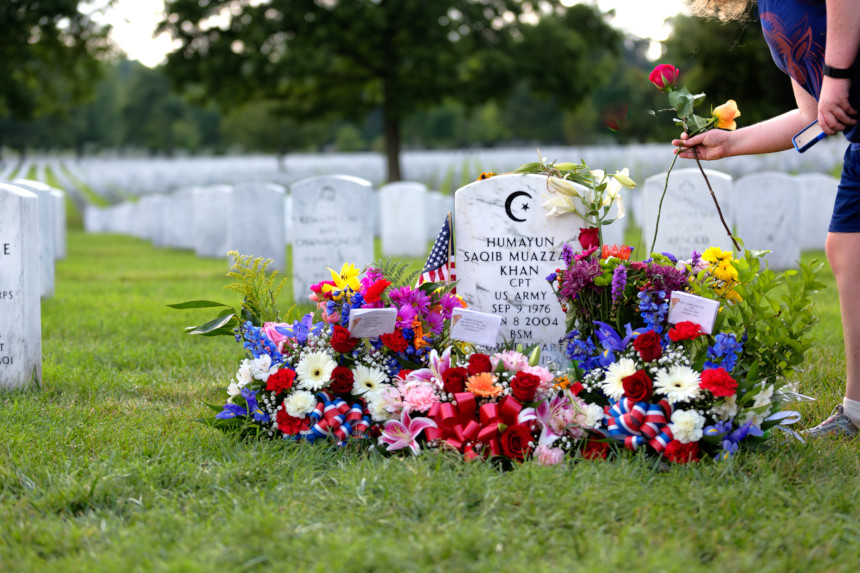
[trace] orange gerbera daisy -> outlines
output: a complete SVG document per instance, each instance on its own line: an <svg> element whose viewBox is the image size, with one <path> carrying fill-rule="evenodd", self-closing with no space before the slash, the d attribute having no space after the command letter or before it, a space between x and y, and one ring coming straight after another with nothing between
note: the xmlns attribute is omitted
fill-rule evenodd
<svg viewBox="0 0 860 573"><path fill-rule="evenodd" d="M609 245L603 244L601 252L601 259L603 260L611 257L615 257L624 260L629 260L632 251L632 247L624 245Z"/></svg>
<svg viewBox="0 0 860 573"><path fill-rule="evenodd" d="M492 397L497 396L502 393L502 387L495 384L495 378L490 372L484 372L472 376L467 379L466 386L466 390L472 393L476 396L483 397Z"/></svg>

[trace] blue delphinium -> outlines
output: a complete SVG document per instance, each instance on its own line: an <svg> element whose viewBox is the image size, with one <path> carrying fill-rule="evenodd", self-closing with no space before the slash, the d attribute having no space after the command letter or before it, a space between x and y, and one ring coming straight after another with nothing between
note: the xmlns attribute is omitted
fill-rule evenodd
<svg viewBox="0 0 860 573"><path fill-rule="evenodd" d="M283 356L278 350L276 345L265 335L261 328L255 327L250 321L246 321L240 328L241 335L244 340L243 346L254 358L258 358L263 355L268 354L271 358L273 364L278 364L282 362Z"/></svg>
<svg viewBox="0 0 860 573"><path fill-rule="evenodd" d="M639 301L639 308L642 318L646 325L645 330L653 330L659 334L663 331L662 323L665 319L668 312L668 304L665 291L642 291L637 294Z"/></svg>
<svg viewBox="0 0 860 573"><path fill-rule="evenodd" d="M733 370L737 362L738 357L743 348L743 344L737 341L734 334L730 333L721 333L716 335L714 344L707 349L707 360L703 366L707 369L713 369L721 367L730 373Z"/></svg>

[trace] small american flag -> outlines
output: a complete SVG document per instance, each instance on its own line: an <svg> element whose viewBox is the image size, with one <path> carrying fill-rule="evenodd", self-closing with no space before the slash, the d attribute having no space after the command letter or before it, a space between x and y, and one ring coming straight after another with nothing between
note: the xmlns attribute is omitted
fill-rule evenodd
<svg viewBox="0 0 860 573"><path fill-rule="evenodd" d="M449 212L437 237L420 276L417 284L420 285L426 282L452 282L456 280L455 263L455 259L452 252L451 235L451 215Z"/></svg>

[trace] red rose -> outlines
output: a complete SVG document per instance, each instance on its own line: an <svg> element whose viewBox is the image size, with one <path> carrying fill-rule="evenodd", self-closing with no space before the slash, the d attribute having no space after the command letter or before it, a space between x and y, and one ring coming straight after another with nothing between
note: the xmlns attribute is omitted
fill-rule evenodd
<svg viewBox="0 0 860 573"><path fill-rule="evenodd" d="M397 373L397 377L405 381L407 377L414 370L406 369L402 369Z"/></svg>
<svg viewBox="0 0 860 573"><path fill-rule="evenodd" d="M655 67L649 75L649 81L662 92L667 92L675 87L679 74L679 69L669 64L662 64Z"/></svg>
<svg viewBox="0 0 860 573"><path fill-rule="evenodd" d="M470 377L471 376L485 372L492 372L492 365L488 356L484 354L474 354L470 356L467 370Z"/></svg>
<svg viewBox="0 0 860 573"><path fill-rule="evenodd" d="M283 405L277 410L277 421L279 430L285 434L290 436L295 435L310 428L310 422L309 418L299 418L291 416L287 413Z"/></svg>
<svg viewBox="0 0 860 573"><path fill-rule="evenodd" d="M624 390L624 395L629 399L635 402L642 402L651 400L653 386L652 381L645 371L641 369L631 375L623 378L622 382Z"/></svg>
<svg viewBox="0 0 860 573"><path fill-rule="evenodd" d="M278 393L288 390L292 387L296 374L294 370L287 368L279 368L275 374L269 376L266 386L266 390Z"/></svg>
<svg viewBox="0 0 860 573"><path fill-rule="evenodd" d="M384 334L380 336L380 339L385 346L395 352L402 352L406 350L409 344L400 330L396 330L392 333Z"/></svg>
<svg viewBox="0 0 860 573"><path fill-rule="evenodd" d="M578 396L579 394L583 389L583 385L579 382L577 381L570 385L569 389L571 393L575 396Z"/></svg>
<svg viewBox="0 0 860 573"><path fill-rule="evenodd" d="M501 436L501 445L503 454L512 459L521 461L529 454L531 447L529 443L533 441L531 430L526 426L522 424L517 424L508 427Z"/></svg>
<svg viewBox="0 0 860 573"><path fill-rule="evenodd" d="M711 392L715 397L727 397L735 394L738 384L728 373L724 368L720 368L704 370L701 375L700 383L700 387Z"/></svg>
<svg viewBox="0 0 860 573"><path fill-rule="evenodd" d="M641 334L634 340L633 345L638 352L642 360L646 362L650 362L659 358L662 354L662 348L659 335L654 330L650 330Z"/></svg>
<svg viewBox="0 0 860 573"><path fill-rule="evenodd" d="M465 385L466 381L469 376L468 372L466 368L459 367L457 368L448 368L443 375L443 386L446 393L452 394L462 392L465 390Z"/></svg>
<svg viewBox="0 0 860 573"><path fill-rule="evenodd" d="M350 336L349 330L339 325L334 325L334 329L330 341L331 346L336 352L343 353L348 353L352 351L359 342L359 340Z"/></svg>
<svg viewBox="0 0 860 573"><path fill-rule="evenodd" d="M380 300L381 295L387 287L391 285L391 283L384 279L378 279L368 288L363 297L364 301L367 303L374 303Z"/></svg>
<svg viewBox="0 0 860 573"><path fill-rule="evenodd" d="M677 440L673 440L666 447L663 454L665 458L675 463L681 464L699 461L699 446L697 442L683 444Z"/></svg>
<svg viewBox="0 0 860 573"><path fill-rule="evenodd" d="M354 376L351 370L344 366L337 366L333 371L331 377L331 383L329 387L332 392L336 394L348 394L353 389Z"/></svg>
<svg viewBox="0 0 860 573"><path fill-rule="evenodd" d="M689 321L684 321L676 324L674 328L670 329L668 333L670 340L676 342L690 339L694 339L704 334L700 329L700 325Z"/></svg>
<svg viewBox="0 0 860 573"><path fill-rule="evenodd" d="M580 233L578 239L583 250L587 250L591 248L595 249L599 247L599 229L595 227L591 228L580 228Z"/></svg>
<svg viewBox="0 0 860 573"><path fill-rule="evenodd" d="M605 459L607 456L609 448L609 444L606 442L588 439L582 450L582 458L592 460L599 459Z"/></svg>
<svg viewBox="0 0 860 573"><path fill-rule="evenodd" d="M518 400L523 403L533 401L537 390L541 382L539 376L521 371L516 373L510 384L511 386L512 395Z"/></svg>

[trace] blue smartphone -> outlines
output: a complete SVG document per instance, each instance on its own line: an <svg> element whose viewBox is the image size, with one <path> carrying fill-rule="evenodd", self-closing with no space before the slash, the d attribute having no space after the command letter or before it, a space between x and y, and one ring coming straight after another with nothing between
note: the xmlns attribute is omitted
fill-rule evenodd
<svg viewBox="0 0 860 573"><path fill-rule="evenodd" d="M802 153L806 151L812 146L826 136L820 127L817 119L815 121L795 135L792 139L792 143L798 152Z"/></svg>

